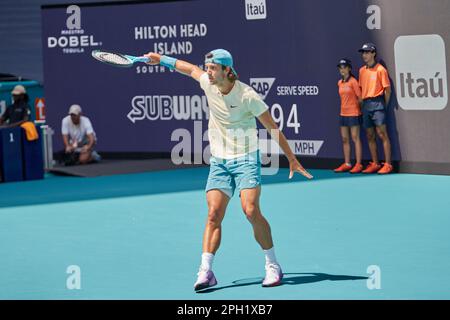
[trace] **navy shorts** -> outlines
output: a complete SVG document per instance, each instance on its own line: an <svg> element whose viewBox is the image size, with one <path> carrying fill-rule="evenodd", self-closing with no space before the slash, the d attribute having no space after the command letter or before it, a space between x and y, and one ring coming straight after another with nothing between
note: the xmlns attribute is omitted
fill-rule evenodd
<svg viewBox="0 0 450 320"><path fill-rule="evenodd" d="M340 126L346 127L359 126L360 126L362 121L362 117L360 116L340 116Z"/></svg>
<svg viewBox="0 0 450 320"><path fill-rule="evenodd" d="M378 98L367 99L363 101L362 114L363 112L363 128L372 128L375 126L380 126L386 124L386 117L385 102L384 97L376 97Z"/></svg>

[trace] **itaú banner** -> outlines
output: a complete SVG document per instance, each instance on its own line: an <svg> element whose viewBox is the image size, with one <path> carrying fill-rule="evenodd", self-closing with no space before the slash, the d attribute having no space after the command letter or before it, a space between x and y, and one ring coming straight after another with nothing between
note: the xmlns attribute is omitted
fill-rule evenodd
<svg viewBox="0 0 450 320"><path fill-rule="evenodd" d="M160 66L137 64L130 68L115 68L98 62L91 57L91 50L100 49L136 55L152 51L189 61L203 68L204 55L213 49L224 48L231 52L241 81L250 85L268 105L271 114L287 138L296 154L326 158L342 158L341 139L339 129L340 102L337 85L339 75L336 66L338 59L345 57L353 60L353 72L356 76L363 63L357 50L366 42L375 42L378 46L378 56L388 69L394 91L392 102L387 111L388 131L392 136L393 159L400 159L399 132L395 117L404 117L398 112L416 112L420 110L447 110L447 81L444 37L438 34L427 38L401 37L413 33L407 30L409 24L391 16L394 9L389 1L379 1L380 5L370 5L363 1L251 0L240 1L220 0L201 0L159 3L143 3L76 6L71 5L47 6L42 9L44 70L46 95L46 119L51 126L59 131L62 119L72 104L79 104L92 122L98 138L98 149L102 151L125 152L170 152L180 142L173 139L173 133L178 129L186 130L204 146L208 144L205 134L209 117L208 103L198 83L190 78ZM424 44L435 49L425 51L428 58L418 64L419 56L410 53L407 48L420 47ZM387 32L381 22L388 18L399 28ZM197 122L201 122L202 134L194 134ZM364 157L368 158L368 150L365 142ZM432 63L429 70L423 66L427 63ZM397 96L402 105L398 109Z"/></svg>

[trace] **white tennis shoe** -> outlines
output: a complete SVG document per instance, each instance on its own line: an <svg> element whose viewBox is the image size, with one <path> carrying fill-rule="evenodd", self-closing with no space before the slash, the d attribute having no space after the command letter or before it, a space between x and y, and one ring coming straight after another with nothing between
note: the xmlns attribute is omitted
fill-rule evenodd
<svg viewBox="0 0 450 320"><path fill-rule="evenodd" d="M266 275L262 283L263 288L264 287L272 287L280 285L283 277L282 269L281 269L280 265L274 263L270 263L265 266L266 271Z"/></svg>
<svg viewBox="0 0 450 320"><path fill-rule="evenodd" d="M206 271L200 268L199 273L198 271L198 276L197 280L194 285L194 290L197 291L206 289L214 286L218 283L215 277L213 272L210 270Z"/></svg>

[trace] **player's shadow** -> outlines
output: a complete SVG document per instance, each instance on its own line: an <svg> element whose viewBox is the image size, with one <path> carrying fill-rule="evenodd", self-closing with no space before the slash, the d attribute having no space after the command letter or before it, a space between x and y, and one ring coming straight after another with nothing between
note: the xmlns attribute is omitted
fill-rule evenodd
<svg viewBox="0 0 450 320"><path fill-rule="evenodd" d="M323 273L284 273L284 277L282 281L281 286L286 285L298 285L323 281L338 281L361 280L365 280L369 278L365 276L336 275L329 274ZM248 286L257 285L261 285L263 279L258 277L259 278L249 278L237 280L233 281L232 284L203 290L197 293L209 293L220 290L232 288Z"/></svg>

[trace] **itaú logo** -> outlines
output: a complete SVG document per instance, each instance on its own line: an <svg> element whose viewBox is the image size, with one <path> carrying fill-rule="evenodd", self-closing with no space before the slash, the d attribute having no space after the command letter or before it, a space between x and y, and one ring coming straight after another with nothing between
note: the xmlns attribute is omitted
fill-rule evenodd
<svg viewBox="0 0 450 320"><path fill-rule="evenodd" d="M246 18L247 20L251 20L266 19L267 17L267 13L266 0L245 0L245 6Z"/></svg>
<svg viewBox="0 0 450 320"><path fill-rule="evenodd" d="M433 34L431 35L421 35L401 36L397 38L394 45L398 101L401 108L407 110L443 110L447 105L448 99L447 82L445 44L444 39L439 35Z"/></svg>
<svg viewBox="0 0 450 320"><path fill-rule="evenodd" d="M80 53L84 52L84 48L89 47L95 47L100 46L103 44L95 40L94 36L85 34L85 30L81 28L81 8L75 5L69 5L66 10L66 14L68 14L66 21L66 29L61 30L61 34L58 36L49 36L47 39L47 47L51 49L52 48L61 48L64 53Z"/></svg>

